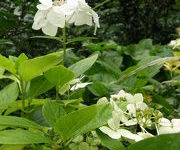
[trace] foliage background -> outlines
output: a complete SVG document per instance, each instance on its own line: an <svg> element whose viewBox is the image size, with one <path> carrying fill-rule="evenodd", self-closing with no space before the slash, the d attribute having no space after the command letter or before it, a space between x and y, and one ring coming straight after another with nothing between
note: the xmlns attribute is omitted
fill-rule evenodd
<svg viewBox="0 0 180 150"><path fill-rule="evenodd" d="M180 3L178 0L114 0L106 3L97 9L96 10L100 17L101 27L98 31L98 39L94 42L112 40L122 45L137 43L141 40L147 38L153 39L153 43L167 44L171 40L176 38L176 29L180 24L180 9L179 11ZM18 55L23 52L24 52L30 56L35 56L45 54L58 49L60 44L52 41L31 39L30 37L37 35L42 35L42 31L33 31L32 29L33 17L36 11L37 0L32 1L28 0L6 0L0 2L0 39L6 40L6 46L0 44L0 49L1 53L7 55L9 54ZM68 35L76 36L80 35L93 36L89 29L85 27L78 28L71 30L71 27L69 27ZM96 1L98 0L88 0L88 3L93 7L100 3L105 0ZM78 49L81 47L77 44Z"/></svg>

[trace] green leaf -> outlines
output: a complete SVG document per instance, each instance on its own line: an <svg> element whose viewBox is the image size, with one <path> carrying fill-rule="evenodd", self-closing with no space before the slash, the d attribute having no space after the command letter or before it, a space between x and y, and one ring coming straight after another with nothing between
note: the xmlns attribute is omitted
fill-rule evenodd
<svg viewBox="0 0 180 150"><path fill-rule="evenodd" d="M27 119L13 116L0 116L0 126L13 127L29 128L41 129L43 128L39 125Z"/></svg>
<svg viewBox="0 0 180 150"><path fill-rule="evenodd" d="M15 64L5 57L0 54L0 68L5 69L10 72L14 74L16 73Z"/></svg>
<svg viewBox="0 0 180 150"><path fill-rule="evenodd" d="M10 103L8 108L4 114L4 115L8 115L12 113L22 109L22 100L17 100L19 101L15 101L11 103ZM49 101L47 100L49 99L32 99L30 105L31 106L43 106L45 102ZM29 104L29 100L27 100L29 99L25 100L25 106L27 107Z"/></svg>
<svg viewBox="0 0 180 150"><path fill-rule="evenodd" d="M53 84L49 81L43 76L38 76L40 77L37 77L31 80L30 89L29 87L28 93L28 97L32 98L31 99L36 97L46 92L54 87L55 85Z"/></svg>
<svg viewBox="0 0 180 150"><path fill-rule="evenodd" d="M5 71L5 69L0 68L0 75L3 75Z"/></svg>
<svg viewBox="0 0 180 150"><path fill-rule="evenodd" d="M0 92L0 112L8 107L9 104L13 102L17 99L19 93L19 89L17 83L16 84L15 82L7 86L2 90Z"/></svg>
<svg viewBox="0 0 180 150"><path fill-rule="evenodd" d="M51 141L40 132L35 132L22 130L18 129L19 130L10 130L0 131L0 144L30 144L47 143L52 143Z"/></svg>
<svg viewBox="0 0 180 150"><path fill-rule="evenodd" d="M54 40L62 42L61 38L57 37L47 36L34 36L30 38L34 39L36 38L47 39Z"/></svg>
<svg viewBox="0 0 180 150"><path fill-rule="evenodd" d="M107 123L108 119L110 119L112 115L112 109L110 105L109 104L107 105L93 105L79 110L68 114L58 119L55 125L55 128L58 134L59 133L62 137L63 139L67 139L72 137L78 135L91 131L102 126Z"/></svg>
<svg viewBox="0 0 180 150"><path fill-rule="evenodd" d="M45 76L47 80L49 80L52 84L56 85L61 86L68 82L74 78L74 73L70 70L66 68L63 66L58 66L56 67L55 67L51 69L46 72L45 71Z"/></svg>
<svg viewBox="0 0 180 150"><path fill-rule="evenodd" d="M147 139L139 142L128 147L128 150L161 150L159 149L164 150L179 150L180 146L180 134L168 134L166 135L162 135L152 138Z"/></svg>
<svg viewBox="0 0 180 150"><path fill-rule="evenodd" d="M27 60L21 63L18 69L19 73L19 74L25 81L29 81L34 78L43 74L43 72L45 72L51 68L52 68L57 65L62 61L62 59L61 57L63 53L61 52L55 52L57 53L53 53L43 56L32 59Z"/></svg>
<svg viewBox="0 0 180 150"><path fill-rule="evenodd" d="M4 145L0 147L0 150L23 150L25 146L26 145Z"/></svg>
<svg viewBox="0 0 180 150"><path fill-rule="evenodd" d="M145 69L148 69L146 68L151 67L156 65L160 65L168 61L176 61L180 60L180 57L167 57L165 58L160 58L150 62L151 63L147 63L140 66L134 66L129 68L123 72L122 72L121 76L116 83L121 83L128 79L130 77Z"/></svg>
<svg viewBox="0 0 180 150"><path fill-rule="evenodd" d="M76 37L78 38L74 38L70 40L66 43L67 45L75 42L85 41L89 40L98 39L94 37Z"/></svg>
<svg viewBox="0 0 180 150"><path fill-rule="evenodd" d="M52 127L54 127L55 121L56 123L57 118L59 118L64 115L66 114L66 113L63 107L59 103L55 102L49 100L49 101L46 102L43 107L43 115L48 124Z"/></svg>
<svg viewBox="0 0 180 150"><path fill-rule="evenodd" d="M104 146L111 150L125 150L124 146L123 145L120 140L116 140L111 138L108 136L104 134L99 130L96 131L98 132L96 132L101 141Z"/></svg>
<svg viewBox="0 0 180 150"><path fill-rule="evenodd" d="M98 54L94 55L88 58L82 60L76 63L69 67L69 69L70 69L75 73L75 77L78 77L84 73L91 67L92 67L93 63L94 64L98 57Z"/></svg>
<svg viewBox="0 0 180 150"><path fill-rule="evenodd" d="M23 62L29 59L28 58L23 52L22 54L20 54L18 58L16 60L16 69L18 69L19 65Z"/></svg>

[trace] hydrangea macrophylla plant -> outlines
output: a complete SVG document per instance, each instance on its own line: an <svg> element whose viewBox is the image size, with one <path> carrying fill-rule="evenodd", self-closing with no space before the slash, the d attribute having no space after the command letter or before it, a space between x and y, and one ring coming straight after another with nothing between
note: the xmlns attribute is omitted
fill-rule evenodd
<svg viewBox="0 0 180 150"><path fill-rule="evenodd" d="M142 94L138 93L134 95L129 94L131 93L126 93L126 92L122 90L116 95L111 95L110 102L113 108L112 114L112 118L108 120L107 125L108 126L99 127L101 131L106 134L113 139L119 139L122 137L136 141L139 141L144 139L147 138L155 136L148 132L146 129L155 125L157 131L157 135L161 134L174 133L180 132L180 119L172 119L172 122L167 119L162 117L162 113L159 111L152 108L150 108L143 102L143 98ZM140 127L141 131L133 131L137 129L131 130L133 126L136 127L137 125ZM107 103L107 99L103 98L97 103ZM122 110L120 107L121 103L126 103L126 107Z"/></svg>
<svg viewBox="0 0 180 150"><path fill-rule="evenodd" d="M43 33L50 36L56 36L58 27L63 28L65 27L66 23L74 23L76 26L85 25L85 24L91 26L93 25L93 21L94 19L95 27L95 33L98 26L99 27L100 27L99 22L99 18L97 14L85 1L86 0L54 0L56 1L48 0L40 0L41 4L37 5L38 10L34 18L34 20L33 29L37 30L42 29Z"/></svg>

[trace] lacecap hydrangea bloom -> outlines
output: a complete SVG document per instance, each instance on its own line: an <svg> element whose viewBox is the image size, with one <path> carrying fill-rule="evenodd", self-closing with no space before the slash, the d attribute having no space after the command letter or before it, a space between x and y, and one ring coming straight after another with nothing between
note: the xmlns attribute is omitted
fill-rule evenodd
<svg viewBox="0 0 180 150"><path fill-rule="evenodd" d="M136 141L136 142L141 140L155 136L148 132L146 128L151 128L155 125L157 133L157 135L162 134L175 133L180 132L180 119L172 119L171 121L163 117L162 113L159 111L149 107L144 101L143 95L140 93L133 95L122 90L117 94L113 95L111 95L110 102L113 108L112 114L112 118L108 120L107 125L103 126L99 128L102 132L106 134L113 139L119 139L122 137L126 139L128 139ZM108 103L109 103L108 99L106 98L101 98L98 102L97 104ZM139 126L141 130L135 131L138 125ZM133 127L134 125L134 130L132 131Z"/></svg>
<svg viewBox="0 0 180 150"><path fill-rule="evenodd" d="M66 24L73 24L73 22L75 26L86 25L92 26L94 21L95 27L95 33L98 27L100 27L98 14L87 4L85 0L54 0L56 1L48 0L39 0L40 4L37 5L38 10L34 18L33 28L34 30L38 30L42 29L43 33L50 36L55 36L57 33L58 27L60 28L64 28Z"/></svg>

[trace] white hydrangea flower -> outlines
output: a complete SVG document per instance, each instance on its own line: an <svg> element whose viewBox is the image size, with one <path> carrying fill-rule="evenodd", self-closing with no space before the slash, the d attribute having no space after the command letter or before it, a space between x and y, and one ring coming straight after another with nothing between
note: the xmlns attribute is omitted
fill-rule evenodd
<svg viewBox="0 0 180 150"><path fill-rule="evenodd" d="M73 23L77 26L83 25L87 25L91 26L93 25L93 21L94 21L95 27L95 31L96 33L96 29L100 27L98 14L87 4L85 0L69 0L65 1L67 2L67 7L68 5L66 16L67 19L66 19L68 23Z"/></svg>
<svg viewBox="0 0 180 150"><path fill-rule="evenodd" d="M86 0L54 0L56 1L48 0L39 0L40 4L38 5L37 6L38 10L34 18L33 29L36 30L42 29L43 33L47 35L54 36L57 34L58 27L63 28L65 27L66 22L69 23L73 23L77 26L83 25L85 24L91 26L93 25L93 21L94 21L95 27L95 31L96 33L96 29L100 27L98 14L94 11L92 9L85 1Z"/></svg>
<svg viewBox="0 0 180 150"><path fill-rule="evenodd" d="M85 83L78 83L73 86L72 86L70 90L73 91L84 88L89 85L92 84L91 82L87 83L89 82Z"/></svg>
<svg viewBox="0 0 180 150"><path fill-rule="evenodd" d="M63 1L56 1L52 2L52 0L40 0L40 3L42 4L37 5L38 10L34 18L34 22L32 27L34 30L38 30L42 28L43 33L50 36L55 36L57 33L58 27L63 28L64 28L65 24L65 20L66 20L65 16L66 4L65 5ZM57 3L58 2L60 3Z"/></svg>
<svg viewBox="0 0 180 150"><path fill-rule="evenodd" d="M179 133L180 131L180 119L172 119L171 121L166 118L163 118L159 119L159 127L160 125L159 130L159 134L163 134L174 133Z"/></svg>
<svg viewBox="0 0 180 150"><path fill-rule="evenodd" d="M86 76L82 76L79 78L74 79L68 83L71 85L73 85L70 90L73 91L84 88L89 85L93 83L91 82L82 83L81 80Z"/></svg>
<svg viewBox="0 0 180 150"><path fill-rule="evenodd" d="M134 115L132 116L136 116L136 110L139 109L143 111L147 108L147 106L143 101L143 95L139 93L134 95L134 96L130 94L127 93L126 95L126 99L128 103L127 108L129 112L130 113Z"/></svg>

